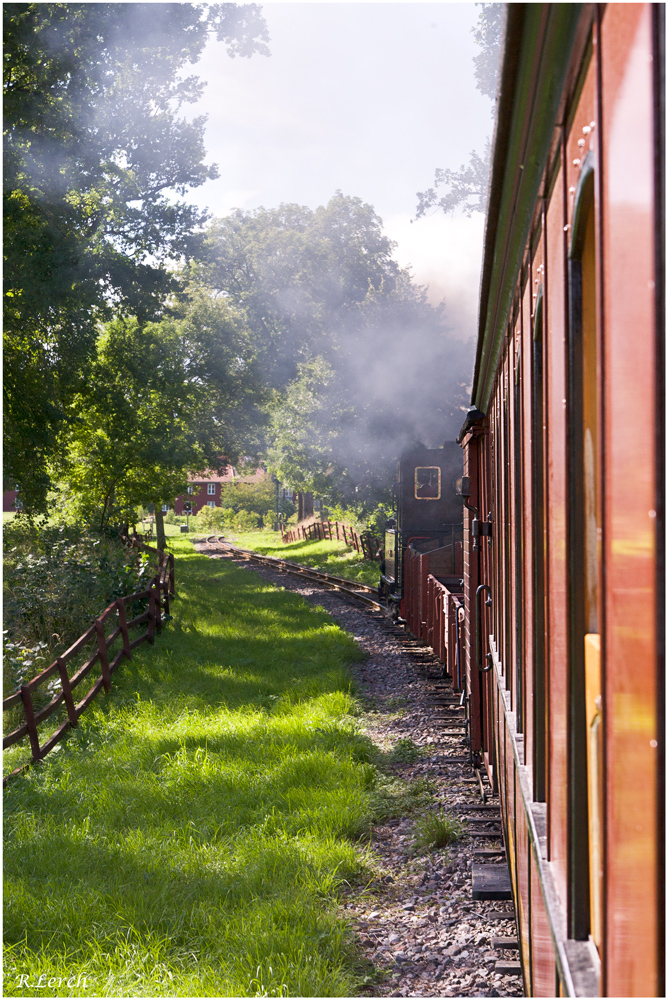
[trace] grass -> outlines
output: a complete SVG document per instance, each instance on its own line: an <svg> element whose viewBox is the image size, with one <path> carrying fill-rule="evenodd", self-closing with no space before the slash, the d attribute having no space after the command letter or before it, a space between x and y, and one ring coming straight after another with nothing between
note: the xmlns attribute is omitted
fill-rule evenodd
<svg viewBox="0 0 668 1000"><path fill-rule="evenodd" d="M348 926L337 913L337 895L347 883L370 880L374 869L362 837L373 819L424 802L429 789L379 779L374 744L357 730L348 664L363 654L321 609L314 609L290 592L275 590L252 573L196 553L187 538L174 539L179 597L173 604L174 617L152 649L142 645L117 672L110 696L98 699L81 718L78 727L42 764L11 783L5 792L5 995L34 996L41 975L51 996L348 996L359 990L361 975Z"/></svg>
<svg viewBox="0 0 668 1000"><path fill-rule="evenodd" d="M451 815L444 811L436 813L428 813L420 817L414 825L414 845L417 850L430 850L445 847L459 840L462 834L462 826L458 817Z"/></svg>
<svg viewBox="0 0 668 1000"><path fill-rule="evenodd" d="M309 540L285 544L281 540L280 532L263 532L240 533L235 536L236 543L241 547L294 562L357 582L373 586L378 584L380 574L379 563L364 560L360 554L348 548L343 541Z"/></svg>
<svg viewBox="0 0 668 1000"><path fill-rule="evenodd" d="M387 755L388 762L393 763L403 763L410 764L433 753L435 749L433 745L429 744L421 746L416 745L410 737L402 737L396 742Z"/></svg>

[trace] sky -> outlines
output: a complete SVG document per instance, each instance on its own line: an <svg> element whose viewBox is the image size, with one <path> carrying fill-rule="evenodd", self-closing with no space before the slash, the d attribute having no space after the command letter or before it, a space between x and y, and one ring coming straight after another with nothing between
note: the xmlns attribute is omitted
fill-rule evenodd
<svg viewBox="0 0 668 1000"><path fill-rule="evenodd" d="M294 202L313 208L326 203L337 189L371 204L383 220L385 231L398 245L394 256L402 266L410 266L418 282L428 286L431 302L445 301L449 327L464 339L475 334L484 217L445 216L442 212L414 221L418 192L432 186L435 167L459 168L474 148L481 152L492 129L491 102L475 89L472 61L478 50L471 33L478 13L475 3L304 3L262 3L269 31L271 57L229 58L220 42L210 42L195 70L208 85L192 113L208 115L206 135L207 161L219 164L220 177L189 193L188 199L220 216L237 207L246 210Z"/></svg>

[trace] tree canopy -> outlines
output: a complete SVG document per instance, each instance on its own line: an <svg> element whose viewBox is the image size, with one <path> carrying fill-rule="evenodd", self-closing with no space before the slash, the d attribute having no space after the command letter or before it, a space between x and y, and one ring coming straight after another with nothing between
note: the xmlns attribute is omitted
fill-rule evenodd
<svg viewBox="0 0 668 1000"><path fill-rule="evenodd" d="M448 332L444 310L429 305L425 292L393 258L394 245L383 232L382 221L370 206L338 191L328 204L313 210L295 205L241 212L210 224L206 240L206 265L195 268L199 282L242 311L258 351L259 363L273 393L266 436L266 452L270 468L295 489L312 490L329 499L368 509L386 497L395 459L405 445L420 437L439 444L458 433L471 363L470 346Z"/></svg>
<svg viewBox="0 0 668 1000"><path fill-rule="evenodd" d="M159 318L175 280L169 264L193 253L195 232L206 216L181 198L187 190L216 175L216 167L204 164L203 118L186 119L180 109L197 99L203 85L183 68L197 60L208 37L215 35L232 57L266 51L266 27L256 4L13 3L4 5L4 168L5 478L19 483L27 506L43 506L48 480L46 465L54 447L69 399L79 391L96 344L98 324L115 313L135 314L140 323Z"/></svg>
<svg viewBox="0 0 668 1000"><path fill-rule="evenodd" d="M141 504L170 502L186 489L188 473L222 468L226 461L236 461L258 418L254 411L263 394L248 333L228 303L195 296L184 316L141 325L135 317L120 317L110 322L99 336L88 385L71 399L61 448L52 468L70 512L103 528L110 519L123 520L130 509Z"/></svg>
<svg viewBox="0 0 668 1000"><path fill-rule="evenodd" d="M394 243L383 233L382 222L371 206L338 191L327 204L314 210L289 203L270 210L262 208L249 212L238 211L209 225L205 245L205 266L196 269L200 281L215 293L229 297L244 313L262 356L266 377L276 387L283 387L296 375L298 365L316 356L336 354L340 349L340 338L353 313L372 291L394 289L401 269L392 258Z"/></svg>
<svg viewBox="0 0 668 1000"><path fill-rule="evenodd" d="M433 187L417 194L418 202L416 218L424 217L431 208L448 213L460 208L468 218L475 212L485 212L491 159L491 144L488 140L483 154L471 151L468 164L462 164L458 170L436 168ZM495 101L501 49L504 8L503 3L479 3L478 21L472 32L480 51L473 59L477 90Z"/></svg>

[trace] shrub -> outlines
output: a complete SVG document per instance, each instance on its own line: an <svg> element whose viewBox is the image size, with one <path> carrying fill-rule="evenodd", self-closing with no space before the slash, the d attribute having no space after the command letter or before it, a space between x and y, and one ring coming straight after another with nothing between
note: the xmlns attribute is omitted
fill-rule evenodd
<svg viewBox="0 0 668 1000"><path fill-rule="evenodd" d="M248 532L257 530L261 524L261 520L260 515L252 511L242 510L235 512L225 511L225 526L231 530L239 532Z"/></svg>
<svg viewBox="0 0 668 1000"><path fill-rule="evenodd" d="M142 589L142 580L154 572L145 557L121 544L119 540L85 533L72 526L52 526L32 523L17 517L4 531L4 593L6 649L4 679L5 687L10 690L34 676L82 634L96 617L115 599Z"/></svg>
<svg viewBox="0 0 668 1000"><path fill-rule="evenodd" d="M205 505L196 515L194 522L193 529L199 532L210 533L222 533L225 526L225 510L221 508L216 508Z"/></svg>

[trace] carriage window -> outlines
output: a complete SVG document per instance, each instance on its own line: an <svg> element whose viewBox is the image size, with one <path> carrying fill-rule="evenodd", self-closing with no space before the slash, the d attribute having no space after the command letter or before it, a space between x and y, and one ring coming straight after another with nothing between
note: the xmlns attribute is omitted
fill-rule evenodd
<svg viewBox="0 0 668 1000"><path fill-rule="evenodd" d="M420 499L424 499L437 500L441 498L441 469L437 466L430 467L417 467L415 470L415 498Z"/></svg>

